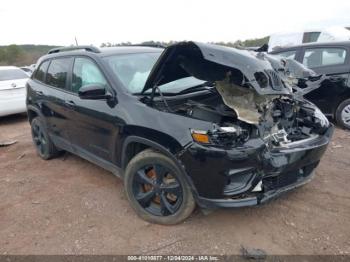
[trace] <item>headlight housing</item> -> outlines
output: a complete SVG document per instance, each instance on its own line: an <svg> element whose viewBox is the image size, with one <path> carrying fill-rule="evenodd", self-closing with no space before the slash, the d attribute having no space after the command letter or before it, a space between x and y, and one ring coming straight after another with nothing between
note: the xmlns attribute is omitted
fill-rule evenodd
<svg viewBox="0 0 350 262"><path fill-rule="evenodd" d="M210 144L210 138L207 131L199 130L191 130L191 134L194 141L203 144Z"/></svg>
<svg viewBox="0 0 350 262"><path fill-rule="evenodd" d="M320 120L320 125L323 127L327 127L329 126L329 122L327 118L319 109L319 108L316 107L314 113L314 117Z"/></svg>
<svg viewBox="0 0 350 262"><path fill-rule="evenodd" d="M202 144L211 144L221 146L228 146L233 145L237 142L242 140L243 136L243 132L245 134L241 128L237 126L233 126L221 127L215 126L215 129L208 131L191 129L191 135L194 141L199 143Z"/></svg>

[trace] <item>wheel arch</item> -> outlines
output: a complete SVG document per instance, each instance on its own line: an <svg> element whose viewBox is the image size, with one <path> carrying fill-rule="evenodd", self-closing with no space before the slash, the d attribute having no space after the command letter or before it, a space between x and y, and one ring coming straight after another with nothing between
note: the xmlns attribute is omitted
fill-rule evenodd
<svg viewBox="0 0 350 262"><path fill-rule="evenodd" d="M336 109L334 116L336 123L343 128L348 129L350 128L348 122L348 118L344 121L346 121L346 123L343 121L342 116L342 112L346 106L347 107L350 103L350 98L346 98L348 99L345 99L341 102L339 104ZM343 105L345 102L345 106Z"/></svg>
<svg viewBox="0 0 350 262"><path fill-rule="evenodd" d="M180 171L184 176L192 191L194 197L195 197L196 201L198 197L198 193L191 178L187 173L182 163L176 156L175 152L173 152L163 145L159 143L140 136L130 135L125 139L122 147L121 164L122 169L124 170L131 159L138 153L148 148L153 149L167 156L174 161L175 165L179 168ZM135 154L128 154L130 149L137 144L138 149L143 149L137 152L132 152Z"/></svg>
<svg viewBox="0 0 350 262"><path fill-rule="evenodd" d="M347 92L345 92L340 96L339 97L337 100L336 105L334 108L333 113L333 117L336 118L336 114L338 109L343 102L350 99L350 90L347 90Z"/></svg>
<svg viewBox="0 0 350 262"><path fill-rule="evenodd" d="M117 143L121 143L118 150L119 162L120 166L124 169L133 156L139 152L146 148L153 148L171 157L172 157L183 149L182 143L171 134L150 127L144 126L131 125L127 125L121 130L123 134L121 138ZM130 156L130 150L136 145L136 152Z"/></svg>
<svg viewBox="0 0 350 262"><path fill-rule="evenodd" d="M30 105L27 106L27 110L28 120L30 124L34 118L38 116L44 117L43 116L43 115L40 110L40 109L37 108L37 107Z"/></svg>
<svg viewBox="0 0 350 262"><path fill-rule="evenodd" d="M164 146L158 142L153 141L144 137L139 136L135 135L131 135L125 138L122 148L121 161L121 166L124 170L131 159L134 156L138 153L148 148L152 148L166 155L174 160L178 161L174 155L175 151ZM135 152L130 152L133 151Z"/></svg>

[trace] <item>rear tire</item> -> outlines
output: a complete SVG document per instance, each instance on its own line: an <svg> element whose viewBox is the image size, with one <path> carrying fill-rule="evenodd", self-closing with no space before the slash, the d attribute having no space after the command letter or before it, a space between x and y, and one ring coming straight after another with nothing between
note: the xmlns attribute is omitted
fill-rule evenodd
<svg viewBox="0 0 350 262"><path fill-rule="evenodd" d="M146 149L135 156L129 163L125 171L124 184L127 197L131 205L139 217L149 222L154 223L167 225L176 224L186 219L193 211L195 207L195 202L190 188L183 174L172 160L168 157L151 149Z"/></svg>
<svg viewBox="0 0 350 262"><path fill-rule="evenodd" d="M39 156L43 159L47 160L52 158L58 155L59 151L55 146L48 135L47 130L42 120L37 115L31 122L31 130L33 142L37 152Z"/></svg>
<svg viewBox="0 0 350 262"><path fill-rule="evenodd" d="M350 129L350 99L346 99L348 100L345 100L341 103L339 105L336 111L335 116L337 124L344 128L349 129Z"/></svg>

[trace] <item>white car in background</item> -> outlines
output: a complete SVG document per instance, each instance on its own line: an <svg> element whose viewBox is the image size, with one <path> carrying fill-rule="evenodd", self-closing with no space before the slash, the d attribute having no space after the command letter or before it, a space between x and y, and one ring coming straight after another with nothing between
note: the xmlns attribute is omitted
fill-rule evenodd
<svg viewBox="0 0 350 262"><path fill-rule="evenodd" d="M26 112L26 105L25 101L26 97L26 90L25 86L27 81L29 77L24 71L17 67L11 66L0 66L0 117L13 114Z"/></svg>
<svg viewBox="0 0 350 262"><path fill-rule="evenodd" d="M268 48L268 52L275 51L280 47L286 47L300 45L304 43L321 42L325 42L346 41L350 40L350 30L346 28L338 26L334 26L332 27L328 27L320 29L321 28L310 30L301 31L293 32L283 32L277 33L270 35L269 39Z"/></svg>

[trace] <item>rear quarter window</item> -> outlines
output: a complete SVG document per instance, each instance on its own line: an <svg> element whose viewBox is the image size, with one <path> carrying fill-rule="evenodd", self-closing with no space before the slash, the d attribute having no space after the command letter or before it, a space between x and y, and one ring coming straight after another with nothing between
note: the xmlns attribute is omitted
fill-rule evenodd
<svg viewBox="0 0 350 262"><path fill-rule="evenodd" d="M310 68L315 68L324 66L337 65L341 65L345 63L345 61L347 54L347 50L343 48L328 47L326 48L309 48L305 50L305 52L303 60L303 64Z"/></svg>
<svg viewBox="0 0 350 262"><path fill-rule="evenodd" d="M285 58L295 59L296 55L296 50L289 50L291 51L287 51L278 53L276 54L278 55Z"/></svg>
<svg viewBox="0 0 350 262"><path fill-rule="evenodd" d="M47 69L49 64L49 61L46 61L42 63L41 64L36 71L34 78L34 79L39 81L41 82L45 82L45 78Z"/></svg>
<svg viewBox="0 0 350 262"><path fill-rule="evenodd" d="M65 89L66 87L68 73L70 68L71 58L58 58L52 60L47 71L46 80L46 84L47 84L54 87Z"/></svg>

